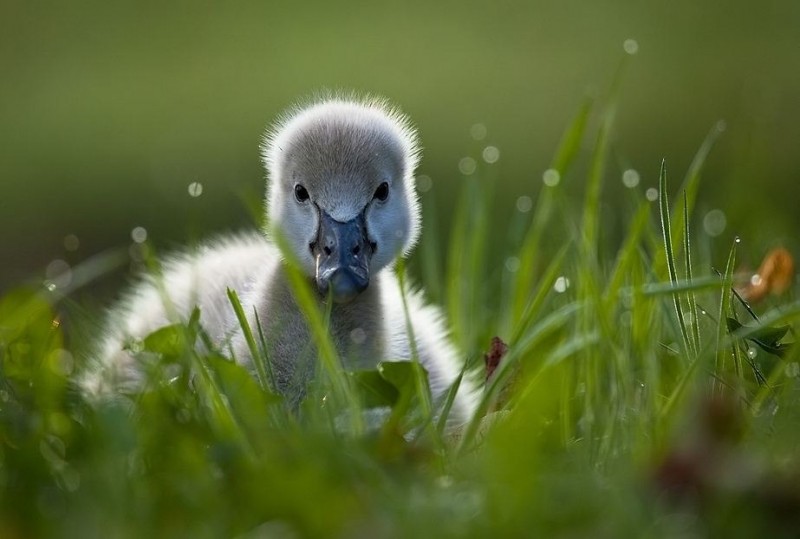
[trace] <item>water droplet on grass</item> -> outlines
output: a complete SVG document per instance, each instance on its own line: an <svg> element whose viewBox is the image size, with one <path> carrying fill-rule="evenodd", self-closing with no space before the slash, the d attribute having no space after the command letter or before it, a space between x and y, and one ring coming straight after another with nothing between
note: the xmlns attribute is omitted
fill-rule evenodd
<svg viewBox="0 0 800 539"><path fill-rule="evenodd" d="M203 186L200 182L196 182L196 181L189 184L188 188L188 192L191 197L196 198L202 195L203 191Z"/></svg>
<svg viewBox="0 0 800 539"><path fill-rule="evenodd" d="M634 39L626 39L623 44L623 48L626 53L630 55L635 55L638 51L639 46L637 41Z"/></svg>
<svg viewBox="0 0 800 539"><path fill-rule="evenodd" d="M553 287L557 293L563 293L570 287L570 282L568 278L564 276L559 276L556 280Z"/></svg>
<svg viewBox="0 0 800 539"><path fill-rule="evenodd" d="M543 174L542 179L545 185L552 187L558 185L560 181L560 173L555 169L546 169Z"/></svg>
<svg viewBox="0 0 800 539"><path fill-rule="evenodd" d="M134 242L139 244L144 243L147 239L147 235L148 235L147 231L144 227L138 226L131 230L131 237Z"/></svg>
<svg viewBox="0 0 800 539"><path fill-rule="evenodd" d="M727 224L725 213L718 209L715 209L707 212L703 219L703 227L705 231L709 236L716 237L723 233Z"/></svg>
<svg viewBox="0 0 800 539"><path fill-rule="evenodd" d="M474 123L470 128L470 135L474 140L479 141L484 139L487 134L487 130L486 126L482 123Z"/></svg>
<svg viewBox="0 0 800 539"><path fill-rule="evenodd" d="M425 192L429 191L432 187L432 180L429 176L425 175L418 175L417 178L417 187L420 192Z"/></svg>
<svg viewBox="0 0 800 539"><path fill-rule="evenodd" d="M511 256L505 259L505 267L509 272L514 273L518 271L520 266L520 261L518 257Z"/></svg>
<svg viewBox="0 0 800 539"><path fill-rule="evenodd" d="M622 181L625 186L629 188L633 188L637 186L640 182L640 178L639 174L636 170L632 169L628 169L623 172Z"/></svg>
<svg viewBox="0 0 800 539"><path fill-rule="evenodd" d="M475 171L477 167L477 162L471 157L463 157L459 162L458 166L459 170L462 174L467 176L472 175Z"/></svg>
<svg viewBox="0 0 800 539"><path fill-rule="evenodd" d="M500 153L498 148L494 146L488 146L483 149L482 156L483 159L486 163L491 164L496 163L499 159Z"/></svg>

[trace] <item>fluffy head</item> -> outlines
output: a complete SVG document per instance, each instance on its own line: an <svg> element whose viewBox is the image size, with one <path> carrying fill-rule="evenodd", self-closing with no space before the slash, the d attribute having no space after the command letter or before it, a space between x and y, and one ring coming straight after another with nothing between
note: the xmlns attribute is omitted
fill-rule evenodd
<svg viewBox="0 0 800 539"><path fill-rule="evenodd" d="M315 242L319 227L319 211L324 211L337 222L350 222L363 213L370 242L376 247L369 266L373 273L389 264L402 252L407 253L414 245L419 234L419 208L413 173L420 157L417 134L406 117L382 99L355 100L332 97L291 111L265 136L262 154L268 174L267 213L270 226L279 228L309 276L314 274L315 262L309 246Z"/></svg>

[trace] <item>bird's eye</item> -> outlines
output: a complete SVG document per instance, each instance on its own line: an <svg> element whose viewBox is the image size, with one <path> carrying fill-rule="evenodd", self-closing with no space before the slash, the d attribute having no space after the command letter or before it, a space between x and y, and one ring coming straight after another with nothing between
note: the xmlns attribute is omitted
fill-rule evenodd
<svg viewBox="0 0 800 539"><path fill-rule="evenodd" d="M382 182L375 191L374 198L382 202L386 201L389 195L389 187L387 182Z"/></svg>
<svg viewBox="0 0 800 539"><path fill-rule="evenodd" d="M307 201L310 197L308 192L305 187L297 183L294 188L294 192L296 200L301 203Z"/></svg>

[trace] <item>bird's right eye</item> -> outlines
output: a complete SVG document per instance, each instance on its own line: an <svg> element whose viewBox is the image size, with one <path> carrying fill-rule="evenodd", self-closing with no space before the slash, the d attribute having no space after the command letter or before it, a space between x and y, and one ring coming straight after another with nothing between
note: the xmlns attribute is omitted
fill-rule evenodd
<svg viewBox="0 0 800 539"><path fill-rule="evenodd" d="M308 192L305 187L297 183L294 188L294 192L296 200L301 203L307 201L310 197Z"/></svg>

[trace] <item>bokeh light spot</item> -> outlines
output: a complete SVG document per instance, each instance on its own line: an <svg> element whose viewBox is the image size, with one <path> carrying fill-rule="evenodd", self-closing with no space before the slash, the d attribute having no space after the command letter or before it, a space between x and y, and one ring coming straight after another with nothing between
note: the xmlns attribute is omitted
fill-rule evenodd
<svg viewBox="0 0 800 539"><path fill-rule="evenodd" d="M543 174L542 179L545 185L552 187L556 186L560 181L560 173L555 169L546 169Z"/></svg>
<svg viewBox="0 0 800 539"><path fill-rule="evenodd" d="M705 231L709 236L716 237L723 233L727 224L725 213L718 209L715 209L707 212L703 219L703 227Z"/></svg>

